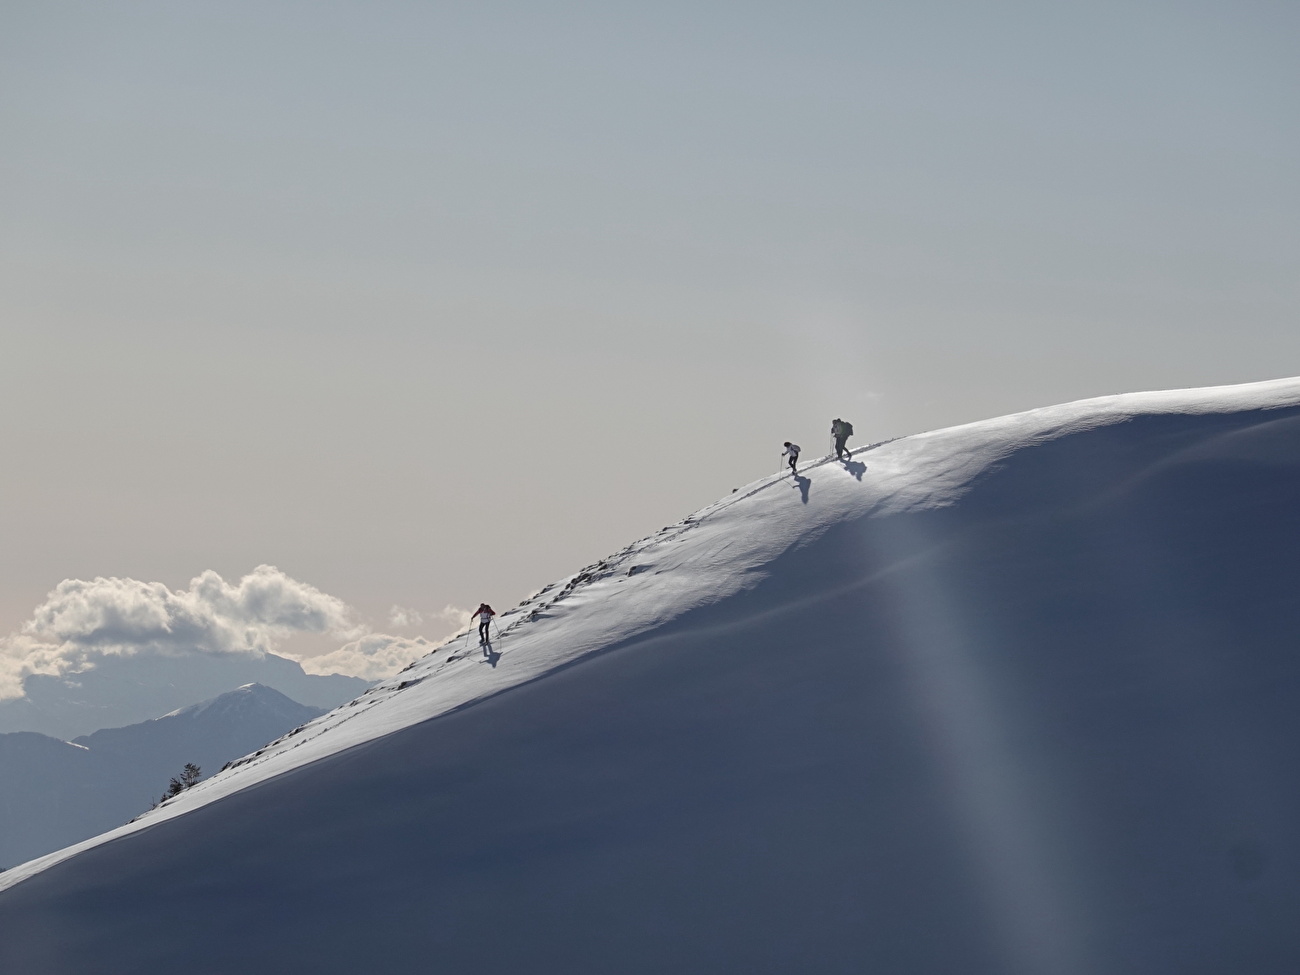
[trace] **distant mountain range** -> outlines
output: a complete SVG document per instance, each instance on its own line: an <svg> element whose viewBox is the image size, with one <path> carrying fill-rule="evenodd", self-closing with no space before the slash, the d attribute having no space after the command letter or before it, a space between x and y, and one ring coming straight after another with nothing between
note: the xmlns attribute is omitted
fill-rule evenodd
<svg viewBox="0 0 1300 975"><path fill-rule="evenodd" d="M307 674L296 661L274 655L195 653L179 656L143 653L131 656L104 656L90 669L60 676L32 675L24 679L24 697L0 701L0 733L30 731L66 740L102 729L134 724L191 703L211 699L242 685L257 683L278 691L297 702L328 709L359 696L370 684L363 679L336 674L325 676Z"/></svg>
<svg viewBox="0 0 1300 975"><path fill-rule="evenodd" d="M107 729L66 741L33 732L0 733L0 867L7 867L53 851L122 824L149 808L187 762L199 765L205 776L325 712L324 708L301 705L272 688L254 683L152 720L124 727Z"/></svg>

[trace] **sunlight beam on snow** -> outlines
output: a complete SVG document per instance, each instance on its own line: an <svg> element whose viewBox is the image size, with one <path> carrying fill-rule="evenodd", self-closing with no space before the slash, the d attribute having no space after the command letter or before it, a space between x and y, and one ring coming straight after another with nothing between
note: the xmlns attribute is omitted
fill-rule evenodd
<svg viewBox="0 0 1300 975"><path fill-rule="evenodd" d="M1052 835L1027 772L1017 757L1017 741L993 683L980 668L978 648L969 644L960 599L930 567L923 564L906 573L885 575L899 613L902 658L972 859L983 885L989 912L1011 969L1024 975L1086 975L1093 970L1083 950L1078 899L1054 864L1067 838ZM903 552L931 549L924 539L911 539Z"/></svg>

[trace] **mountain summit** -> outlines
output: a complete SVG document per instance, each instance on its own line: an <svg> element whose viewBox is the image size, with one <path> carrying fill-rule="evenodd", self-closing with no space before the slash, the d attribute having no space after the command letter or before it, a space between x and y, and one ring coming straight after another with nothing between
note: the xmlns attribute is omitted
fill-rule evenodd
<svg viewBox="0 0 1300 975"><path fill-rule="evenodd" d="M1238 387L1105 397L908 437L757 482L547 589L502 616L495 646L447 646L123 829L0 875L0 969L27 973L138 973L181 959L192 974L456 970L484 973L845 973L1106 975L1300 971L1300 779L1300 558L1300 379Z"/></svg>

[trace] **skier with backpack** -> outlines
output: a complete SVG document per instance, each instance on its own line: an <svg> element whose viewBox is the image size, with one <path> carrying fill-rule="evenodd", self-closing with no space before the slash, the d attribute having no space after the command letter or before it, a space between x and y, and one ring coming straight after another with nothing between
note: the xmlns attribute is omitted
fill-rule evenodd
<svg viewBox="0 0 1300 975"><path fill-rule="evenodd" d="M831 433L834 439L834 447L837 460L843 460L846 452L846 440L853 435L853 427L849 422L836 417L831 424Z"/></svg>
<svg viewBox="0 0 1300 975"><path fill-rule="evenodd" d="M801 448L796 444L787 441L782 445L786 448L781 457L789 457L788 463L792 473L797 473L797 463Z"/></svg>
<svg viewBox="0 0 1300 975"><path fill-rule="evenodd" d="M480 645L486 645L490 643L490 627L492 619L496 615L493 609L486 603L481 603L479 608L475 612L472 618L477 618L479 622L478 626Z"/></svg>

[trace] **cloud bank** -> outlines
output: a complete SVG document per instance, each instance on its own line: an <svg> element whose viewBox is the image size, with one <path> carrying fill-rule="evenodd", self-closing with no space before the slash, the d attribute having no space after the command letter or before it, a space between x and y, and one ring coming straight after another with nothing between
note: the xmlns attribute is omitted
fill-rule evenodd
<svg viewBox="0 0 1300 975"><path fill-rule="evenodd" d="M438 645L421 637L410 638L381 634L368 634L327 654L299 659L304 671L310 674L327 674L339 673L374 680L389 676L399 671L413 660L428 653Z"/></svg>
<svg viewBox="0 0 1300 975"><path fill-rule="evenodd" d="M398 637L372 633L345 602L268 565L261 565L232 585L211 569L192 579L188 589L172 590L163 584L116 577L63 581L49 594L20 632L0 640L0 698L23 696L23 679L30 674L59 675L86 670L106 656L222 654L265 654L275 651L283 640L298 633L321 634L348 642L324 656L296 657L309 673L340 673L374 679L392 674L436 645L422 637ZM422 619L416 611L403 611L405 624ZM449 609L431 616L441 619L463 611Z"/></svg>
<svg viewBox="0 0 1300 975"><path fill-rule="evenodd" d="M400 629L422 625L427 621L431 622L436 621L455 630L465 629L469 624L472 616L469 610L449 604L437 611L424 613L405 607L393 605L389 613L388 621L393 626Z"/></svg>

